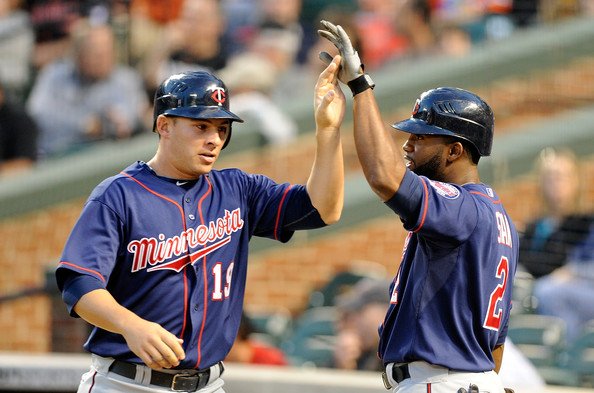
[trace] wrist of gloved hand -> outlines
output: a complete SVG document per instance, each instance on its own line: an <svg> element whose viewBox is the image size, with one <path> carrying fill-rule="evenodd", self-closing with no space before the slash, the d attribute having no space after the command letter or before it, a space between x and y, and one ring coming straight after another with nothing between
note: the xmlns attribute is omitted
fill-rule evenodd
<svg viewBox="0 0 594 393"><path fill-rule="evenodd" d="M371 88L372 90L375 86L375 84L371 78L368 74L362 74L354 79L348 82L347 84L350 89L352 93L353 97L360 93L365 91Z"/></svg>

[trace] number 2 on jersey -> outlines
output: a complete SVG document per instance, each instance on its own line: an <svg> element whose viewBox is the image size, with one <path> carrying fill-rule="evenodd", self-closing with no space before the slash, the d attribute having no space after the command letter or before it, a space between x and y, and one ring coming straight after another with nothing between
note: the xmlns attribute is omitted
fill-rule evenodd
<svg viewBox="0 0 594 393"><path fill-rule="evenodd" d="M489 299L489 303L483 326L485 328L498 331L501 323L501 319L503 311L501 306L499 305L502 299L506 289L509 270L509 264L508 259L504 256L502 256L497 268L496 276L499 280L498 284L491 294Z"/></svg>

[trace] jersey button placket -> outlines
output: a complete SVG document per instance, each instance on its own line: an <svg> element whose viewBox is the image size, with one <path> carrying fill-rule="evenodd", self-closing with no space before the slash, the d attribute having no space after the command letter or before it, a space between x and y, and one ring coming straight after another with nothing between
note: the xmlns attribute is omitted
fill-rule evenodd
<svg viewBox="0 0 594 393"><path fill-rule="evenodd" d="M185 210L188 211L190 210L190 206L191 198L187 196L184 199L185 205ZM191 214L188 214L188 219L193 221L194 219L195 221L195 215Z"/></svg>

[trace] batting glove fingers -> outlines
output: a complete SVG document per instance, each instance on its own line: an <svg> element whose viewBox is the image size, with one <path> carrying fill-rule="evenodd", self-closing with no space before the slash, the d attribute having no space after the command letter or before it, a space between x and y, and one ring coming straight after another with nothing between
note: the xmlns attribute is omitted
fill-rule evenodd
<svg viewBox="0 0 594 393"><path fill-rule="evenodd" d="M336 46L342 58L341 67L338 77L341 82L346 84L363 74L363 69L361 61L357 52L353 48L351 41L344 29L339 25L335 25L327 21L321 21L321 24L324 26L325 30L318 30L319 35L327 39Z"/></svg>

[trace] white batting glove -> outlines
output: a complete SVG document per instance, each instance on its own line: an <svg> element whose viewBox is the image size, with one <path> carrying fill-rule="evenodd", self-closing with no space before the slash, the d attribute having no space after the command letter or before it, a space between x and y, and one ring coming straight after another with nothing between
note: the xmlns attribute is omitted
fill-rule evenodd
<svg viewBox="0 0 594 393"><path fill-rule="evenodd" d="M343 83L348 85L354 96L359 93L375 86L370 77L364 73L364 67L357 52L353 47L350 38L340 25L336 25L322 19L321 23L325 29L318 30L318 34L333 43L339 51L342 58L341 65L338 75L339 80ZM320 52L320 59L328 64L332 61L332 56L325 52Z"/></svg>

